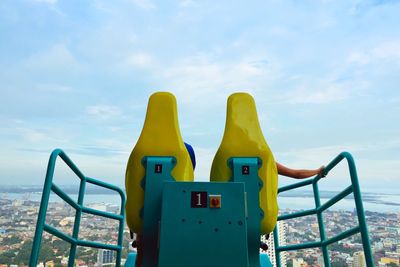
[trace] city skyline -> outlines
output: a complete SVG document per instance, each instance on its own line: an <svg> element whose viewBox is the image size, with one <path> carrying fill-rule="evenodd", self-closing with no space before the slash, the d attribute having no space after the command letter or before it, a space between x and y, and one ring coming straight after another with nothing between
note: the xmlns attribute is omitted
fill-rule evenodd
<svg viewBox="0 0 400 267"><path fill-rule="evenodd" d="M4 216L0 217L0 264L27 264L36 222L39 203L39 201L0 199L0 211ZM399 224L400 213L372 212L374 213L366 213L366 217L376 266L385 266L391 262L398 264L399 258L398 242L400 233ZM317 218L312 215L288 220L284 224L280 223L279 236L279 241L281 245L297 244L316 240L320 238ZM118 224L112 223L107 218L85 214L81 221L82 226L80 236L81 238L115 244L117 240ZM333 244L329 247L331 263L335 262L337 266L349 266L348 263L352 263L362 250L360 235L356 235ZM73 230L75 211L72 207L65 203L50 202L48 210L49 224L70 235ZM325 227L327 236L332 237L358 224L355 212L327 210L324 214ZM297 264L304 264L303 266L322 266L322 252L318 249L306 249L281 253L281 260L282 266L302 266ZM47 251L40 261L66 265L68 261L69 244L45 234L43 238L43 251ZM92 266L100 261L101 250L86 247L85 252L76 261L85 265ZM94 203L87 206L96 210L118 213L119 205ZM126 259L132 240L129 234L129 230L125 223L123 243L123 259ZM272 234L268 241L263 236L261 240L269 245L268 254L273 257L274 253ZM15 255L18 250L24 250L26 253ZM284 211L291 214L297 210Z"/></svg>
<svg viewBox="0 0 400 267"><path fill-rule="evenodd" d="M400 3L396 1L359 0L355 1L318 1L302 2L256 1L244 4L227 1L201 1L158 2L149 0L93 1L29 0L25 1L1 1L0 6L0 28L3 36L0 46L0 143L2 147L0 171L0 185L42 184L49 154L56 147L62 147L86 174L114 184L123 185L126 163L143 125L148 97L156 91L169 91L176 95L182 137L195 148L197 159L196 180L208 181L212 159L222 138L225 120L226 99L233 92L244 91L254 95L262 129L277 161L294 168L315 168L326 164L342 151L350 151L356 159L362 191L398 193L400 186L400 125L400 94L398 89L400 65ZM327 178L326 187L340 191L348 178L343 167ZM70 182L71 177L61 172L58 179L64 184ZM289 179L279 179L285 184Z"/></svg>

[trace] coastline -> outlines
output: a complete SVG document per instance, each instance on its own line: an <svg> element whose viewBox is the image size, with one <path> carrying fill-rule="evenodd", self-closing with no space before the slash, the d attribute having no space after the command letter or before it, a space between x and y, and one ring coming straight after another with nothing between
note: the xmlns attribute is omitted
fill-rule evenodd
<svg viewBox="0 0 400 267"><path fill-rule="evenodd" d="M364 193L363 198L364 209L367 211L378 212L400 213L400 195L386 194ZM281 210L286 209L293 209L297 210L314 208L314 200L312 191L300 191L298 192L282 194L278 196L278 203ZM116 193L108 191L107 193L94 190L86 193L84 200L84 204L96 204L101 203L115 205L119 205L120 201L120 197ZM0 200L10 200L40 202L41 196L41 192L32 190L33 192L16 193L8 192L0 192ZM352 197L351 195L340 201L334 206L329 209L333 210L345 210L352 211L356 208ZM321 191L321 203L324 203L339 192L331 191ZM50 202L61 202L62 200L54 194L51 193ZM66 193L71 196L73 200L77 200L77 195L73 190Z"/></svg>

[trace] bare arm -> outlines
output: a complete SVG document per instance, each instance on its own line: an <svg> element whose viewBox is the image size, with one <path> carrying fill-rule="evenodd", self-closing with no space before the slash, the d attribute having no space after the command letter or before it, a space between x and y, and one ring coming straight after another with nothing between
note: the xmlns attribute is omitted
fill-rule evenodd
<svg viewBox="0 0 400 267"><path fill-rule="evenodd" d="M324 171L324 166L321 166L320 168L312 170L304 169L292 169L285 166L277 162L276 163L278 171L278 174L285 176L290 177L297 179L302 179L306 178L322 173L323 169Z"/></svg>

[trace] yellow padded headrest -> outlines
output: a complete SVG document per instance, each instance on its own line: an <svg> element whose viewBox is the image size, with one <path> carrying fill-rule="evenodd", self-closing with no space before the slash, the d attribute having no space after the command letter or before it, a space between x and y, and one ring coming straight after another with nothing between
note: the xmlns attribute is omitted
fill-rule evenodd
<svg viewBox="0 0 400 267"><path fill-rule="evenodd" d="M228 159L232 157L259 157L262 161L262 165L258 173L264 184L260 192L260 208L262 208L265 214L260 227L262 234L269 233L274 229L277 220L278 210L277 199L278 177L276 164L272 153L264 138L263 134L261 130L253 97L246 93L235 93L228 98L227 105L227 114L224 135L219 148L213 160L210 177L211 181L228 181L232 176L232 172L228 165Z"/></svg>
<svg viewBox="0 0 400 267"><path fill-rule="evenodd" d="M176 181L193 181L194 174L191 161L181 136L178 120L176 99L171 93L163 92L159 92L151 95L148 104L146 116L143 128L139 138L129 158L127 166L125 183L127 196L126 213L128 227L134 232L138 233L142 233L142 219L140 216L140 211L143 207L144 193L141 182L145 175L145 169L142 163L142 159L146 156L172 156L176 158L177 162L171 173Z"/></svg>

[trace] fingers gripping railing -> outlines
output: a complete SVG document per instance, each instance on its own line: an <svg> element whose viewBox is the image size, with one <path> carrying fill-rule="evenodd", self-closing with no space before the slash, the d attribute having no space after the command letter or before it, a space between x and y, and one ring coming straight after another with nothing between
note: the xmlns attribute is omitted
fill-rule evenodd
<svg viewBox="0 0 400 267"><path fill-rule="evenodd" d="M116 251L116 266L119 267L121 263L122 249L123 233L125 214L125 196L123 191L119 188L110 184L102 182L84 175L61 149L57 149L52 152L49 160L38 217L37 224L32 249L29 266L33 267L37 266L41 245L43 230L71 244L69 256L68 266L73 267L76 254L77 246L83 246L111 250ZM89 241L79 239L78 237L82 212L117 220L119 221L119 229L117 245L108 244ZM75 218L72 236L68 235L45 223L47 211L51 190L76 210ZM121 198L121 206L119 214L110 213L85 207L83 204L86 183L90 183L102 187L118 192ZM59 156L80 179L79 193L77 203L72 199L56 185L53 183L53 179L56 161Z"/></svg>
<svg viewBox="0 0 400 267"><path fill-rule="evenodd" d="M278 232L276 226L274 230L274 241L277 266L281 266L280 252L294 250L319 247L322 251L325 266L331 266L327 246L358 233L361 234L363 248L367 266L369 267L373 267L373 258L369 241L368 232L360 190L357 173L353 157L347 152L342 152L326 166L322 174L310 179L286 186L279 188L278 194L287 191L312 184L315 203L315 208L303 211L296 212L289 214L285 214L278 217L278 221L281 221L316 214L318 221L320 237L320 241L309 242L307 243L282 246L279 245ZM359 225L328 239L326 236L323 220L323 211L324 211L353 192ZM351 181L351 185L332 198L322 205L321 206L318 185L318 181L325 176L343 159L347 160Z"/></svg>

